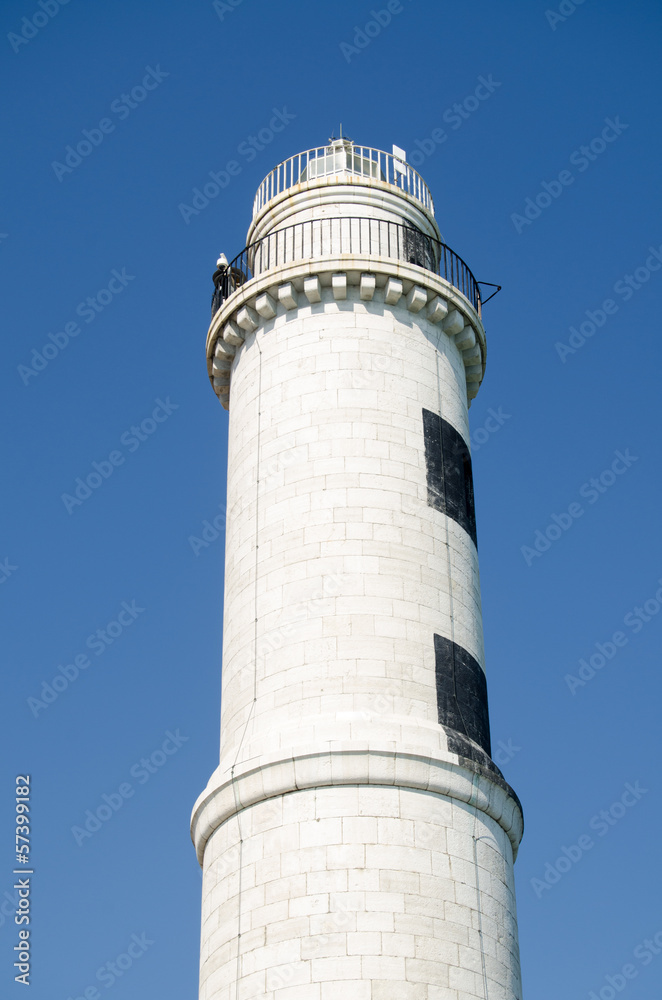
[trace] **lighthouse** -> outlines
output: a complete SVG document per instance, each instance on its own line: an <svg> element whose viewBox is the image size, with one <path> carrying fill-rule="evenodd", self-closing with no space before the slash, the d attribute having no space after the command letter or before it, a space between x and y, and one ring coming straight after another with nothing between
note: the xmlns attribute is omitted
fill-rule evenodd
<svg viewBox="0 0 662 1000"><path fill-rule="evenodd" d="M467 264L442 240L429 188L395 145L392 154L335 138L325 146L294 155L270 171L256 193L245 249L231 260L219 257L207 344L208 377L229 418L220 762L193 808L191 834L203 873L200 1000L522 1000L513 865L524 827L520 802L491 758L468 412L485 372L486 346L480 288Z"/></svg>

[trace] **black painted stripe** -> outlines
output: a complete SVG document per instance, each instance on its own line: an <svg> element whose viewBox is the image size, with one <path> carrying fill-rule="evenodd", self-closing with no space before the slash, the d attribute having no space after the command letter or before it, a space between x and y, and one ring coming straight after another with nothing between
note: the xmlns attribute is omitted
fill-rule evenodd
<svg viewBox="0 0 662 1000"><path fill-rule="evenodd" d="M422 408L428 494L428 504L451 518L468 532L473 541L477 544L472 470L470 453L465 441L455 428L436 413Z"/></svg>
<svg viewBox="0 0 662 1000"><path fill-rule="evenodd" d="M438 714L439 723L460 736L466 737L479 745L491 758L491 745L486 681L484 673L478 662L467 650L443 636L434 633L435 666ZM464 743L458 739L458 750L449 744L453 752L464 753L459 747Z"/></svg>

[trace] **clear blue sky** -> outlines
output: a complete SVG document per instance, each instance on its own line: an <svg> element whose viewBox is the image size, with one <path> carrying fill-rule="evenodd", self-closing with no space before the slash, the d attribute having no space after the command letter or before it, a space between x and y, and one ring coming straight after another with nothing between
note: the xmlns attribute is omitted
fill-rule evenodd
<svg viewBox="0 0 662 1000"><path fill-rule="evenodd" d="M481 278L505 286L484 311L489 347L487 376L471 411L479 543L493 743L511 744L502 768L524 803L526 831L516 870L525 997L531 1000L586 999L629 964L636 973L617 995L636 1000L660 995L662 957L638 946L661 930L658 835L662 818L659 729L662 558L659 543L659 312L662 246L659 188L660 9L656 3L587 0L562 20L548 17L545 3L404 1L401 11L361 50L344 49L371 18L369 3L244 0L222 17L207 0L100 4L71 0L50 17L34 0L6 0L0 13L4 206L0 220L2 267L5 503L0 560L4 669L0 898L11 898L14 777L28 771L33 780L33 1000L68 1000L94 984L113 999L197 997L200 877L187 829L191 807L218 760L223 569L223 535L195 555L189 541L224 503L227 418L207 382L204 355L212 272L219 249L233 257L244 245L255 189L280 159L324 142L339 125L359 143L387 150L395 143L412 153L432 191L443 236ZM180 207L232 159L241 165L222 193L186 222ZM0 927L0 981L3 997L23 995L10 967L18 930L7 917ZM78 844L72 830L123 786L130 795L94 835ZM79 676L35 717L28 701L78 656ZM583 836L593 843L547 889L533 888ZM78 506L62 502L97 462L106 479ZM252 157L249 137L267 126L276 109L291 120ZM134 934L133 960L120 979L95 980L97 971L125 952ZM566 682L591 656L605 664L581 686ZM86 138L92 145L79 164L65 150ZM558 347L587 322L572 354ZM152 775L139 762L155 754ZM145 422L142 441L130 429Z"/></svg>

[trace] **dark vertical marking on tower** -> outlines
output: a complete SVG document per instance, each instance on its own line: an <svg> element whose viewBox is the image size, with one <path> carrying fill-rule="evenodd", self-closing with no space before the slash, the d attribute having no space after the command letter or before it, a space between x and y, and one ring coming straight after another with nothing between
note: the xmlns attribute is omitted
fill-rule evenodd
<svg viewBox="0 0 662 1000"><path fill-rule="evenodd" d="M435 634L434 639L438 720L440 724L470 739L491 756L491 748L486 681L484 673L477 661L468 651L445 637ZM453 752L464 752L452 748Z"/></svg>
<svg viewBox="0 0 662 1000"><path fill-rule="evenodd" d="M435 413L424 408L422 409L428 493L428 504L451 518L468 532L473 541L477 544L472 470L470 453L464 439L452 425Z"/></svg>

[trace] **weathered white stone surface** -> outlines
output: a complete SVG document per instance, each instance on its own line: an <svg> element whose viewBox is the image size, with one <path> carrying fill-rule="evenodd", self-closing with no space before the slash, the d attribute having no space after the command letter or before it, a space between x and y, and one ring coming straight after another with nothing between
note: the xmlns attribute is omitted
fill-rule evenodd
<svg viewBox="0 0 662 1000"><path fill-rule="evenodd" d="M210 326L207 339L208 369L212 379L212 360L221 338L232 348L240 345L247 333L257 328L258 313L262 319L275 319L279 302L281 314L298 308L301 294L311 306L330 298L339 301L347 298L349 287L356 287L361 300L383 302L390 306L398 304L404 295L409 312L424 311L429 320L440 327L449 337L457 335L461 345L469 346L473 332L474 341L471 351L462 352L465 365L481 364L479 386L485 371L486 342L482 324L473 307L463 295L443 278L416 266L389 258L357 256L346 254L339 258L324 258L312 261L296 261L270 270L242 286L230 296L216 314ZM477 394L466 378L466 398L469 403ZM378 264L378 272L367 274L363 270L368 263L374 268Z"/></svg>
<svg viewBox="0 0 662 1000"><path fill-rule="evenodd" d="M446 998L520 997L519 968L511 844L499 824L468 804L415 789L366 785L296 791L251 805L218 827L205 849L202 915L201 1000L234 1000L235 996L289 1000L293 998L399 1000L403 997Z"/></svg>
<svg viewBox="0 0 662 1000"><path fill-rule="evenodd" d="M454 754L438 721L433 634L458 642L484 667L477 551L467 531L428 504L422 409L439 413L469 442L468 403L478 391L485 367L485 331L472 305L443 278L403 261L345 254L253 271L256 276L226 301L210 326L207 347L209 375L224 407L230 406L220 764L193 809L192 834L204 872L200 1000L521 1000L512 865L523 830L517 800L497 775ZM412 223L438 239L434 217L396 189L327 183L279 195L258 214L249 231L249 242L292 222L343 214Z"/></svg>
<svg viewBox="0 0 662 1000"><path fill-rule="evenodd" d="M366 273L362 273L360 279L360 298L367 301L371 300L374 296L376 285L376 278L374 274Z"/></svg>
<svg viewBox="0 0 662 1000"><path fill-rule="evenodd" d="M321 289L319 277L315 275L304 279L304 292L308 300L308 302L312 304L321 301Z"/></svg>
<svg viewBox="0 0 662 1000"><path fill-rule="evenodd" d="M256 302L256 309L262 318L267 319L271 319L275 317L277 310L276 304L272 298L267 292L257 297Z"/></svg>
<svg viewBox="0 0 662 1000"><path fill-rule="evenodd" d="M460 644L484 664L477 552L466 531L428 505L422 407L438 412L469 440L463 358L451 339L420 313L410 314L404 297L396 307L361 300L358 286L350 286L346 302L330 300L282 315L247 337L234 362L230 409L222 729L224 761L234 761L239 740L243 740L240 760L318 738L359 739L382 737L439 750L446 740L438 724L432 638L435 631ZM389 709L374 713L375 698L387 698Z"/></svg>

